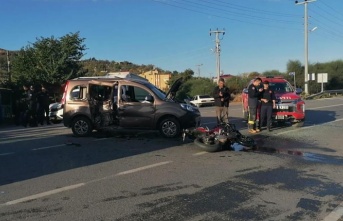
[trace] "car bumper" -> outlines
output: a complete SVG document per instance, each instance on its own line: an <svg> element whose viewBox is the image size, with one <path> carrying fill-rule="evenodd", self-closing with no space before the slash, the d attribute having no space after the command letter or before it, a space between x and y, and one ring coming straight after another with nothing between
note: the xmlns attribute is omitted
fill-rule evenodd
<svg viewBox="0 0 343 221"><path fill-rule="evenodd" d="M60 121L58 120L62 121L63 119L63 113L60 113L60 111L52 111L54 112L49 112L49 119L51 120Z"/></svg>
<svg viewBox="0 0 343 221"><path fill-rule="evenodd" d="M200 125L201 121L201 116L199 112L195 113L189 112L187 114L180 118L181 128L184 129L195 127L198 127Z"/></svg>

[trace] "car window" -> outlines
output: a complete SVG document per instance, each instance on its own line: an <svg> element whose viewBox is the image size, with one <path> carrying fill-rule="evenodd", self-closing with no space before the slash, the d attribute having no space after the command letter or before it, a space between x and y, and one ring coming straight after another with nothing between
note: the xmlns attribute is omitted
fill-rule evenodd
<svg viewBox="0 0 343 221"><path fill-rule="evenodd" d="M111 95L112 87L103 85L92 84L91 83L89 87L90 89L90 97L96 99L96 100L100 100L104 101L109 100Z"/></svg>
<svg viewBox="0 0 343 221"><path fill-rule="evenodd" d="M208 95L200 95L199 98L201 99L208 98L212 98Z"/></svg>
<svg viewBox="0 0 343 221"><path fill-rule="evenodd" d="M124 85L121 87L122 91L122 100L128 102L144 102L146 97L151 94L147 90L140 87L134 86L127 86Z"/></svg>
<svg viewBox="0 0 343 221"><path fill-rule="evenodd" d="M78 85L71 89L69 96L69 99L72 100L81 100L86 99L87 89L86 87L79 85Z"/></svg>
<svg viewBox="0 0 343 221"><path fill-rule="evenodd" d="M294 89L293 88L288 82L279 82L275 83L269 83L269 87L276 92L284 93L285 92L293 92Z"/></svg>

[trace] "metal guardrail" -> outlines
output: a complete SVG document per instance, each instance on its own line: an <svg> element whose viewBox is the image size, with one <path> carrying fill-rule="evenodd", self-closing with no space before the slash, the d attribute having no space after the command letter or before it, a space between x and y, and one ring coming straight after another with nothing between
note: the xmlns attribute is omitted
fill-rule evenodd
<svg viewBox="0 0 343 221"><path fill-rule="evenodd" d="M328 94L330 95L335 94L337 96L339 94L343 94L343 89L338 89L336 90L326 90L322 92L308 96L305 98L306 100L313 99L315 97L320 96L318 95Z"/></svg>

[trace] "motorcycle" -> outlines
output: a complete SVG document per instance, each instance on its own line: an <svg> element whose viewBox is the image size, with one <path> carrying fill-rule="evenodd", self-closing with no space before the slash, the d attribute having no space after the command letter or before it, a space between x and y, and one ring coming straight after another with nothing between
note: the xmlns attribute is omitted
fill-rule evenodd
<svg viewBox="0 0 343 221"><path fill-rule="evenodd" d="M194 144L199 147L208 152L215 152L226 149L237 150L237 146L241 147L240 150L256 148L256 143L254 139L248 136L241 134L236 128L235 124L227 123L222 123L211 129L207 127L201 127L186 129L183 132L183 142L186 137L194 140Z"/></svg>

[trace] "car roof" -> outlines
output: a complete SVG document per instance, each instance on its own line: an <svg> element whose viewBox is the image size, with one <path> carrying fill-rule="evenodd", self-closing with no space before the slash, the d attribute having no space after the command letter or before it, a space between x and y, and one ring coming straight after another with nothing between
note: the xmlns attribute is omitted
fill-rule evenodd
<svg viewBox="0 0 343 221"><path fill-rule="evenodd" d="M99 76L101 77L80 77L68 80L68 81L75 82L79 81L80 82L101 81L99 82L113 82L117 81L126 82L134 82L144 84L148 84L149 82L145 80L135 79L130 79L118 77L103 77Z"/></svg>
<svg viewBox="0 0 343 221"><path fill-rule="evenodd" d="M262 80L262 82L266 80L271 83L280 82L288 82L287 80L282 77L260 77Z"/></svg>

